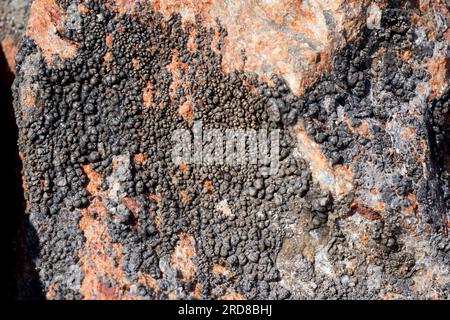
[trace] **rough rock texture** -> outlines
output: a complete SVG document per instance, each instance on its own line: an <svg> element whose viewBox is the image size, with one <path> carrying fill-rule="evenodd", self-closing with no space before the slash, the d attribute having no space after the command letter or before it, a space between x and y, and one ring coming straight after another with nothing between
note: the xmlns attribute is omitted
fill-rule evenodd
<svg viewBox="0 0 450 320"><path fill-rule="evenodd" d="M449 8L445 1L296 1L166 1L34 0L31 6L25 35L16 58L17 77L13 88L26 203L26 250L33 269L25 271L23 298L43 294L49 299L450 299L449 167ZM172 164L173 132L178 129L195 129L195 123L201 120L204 130L230 128L280 130L280 171L269 176L256 165L192 165L186 160Z"/></svg>

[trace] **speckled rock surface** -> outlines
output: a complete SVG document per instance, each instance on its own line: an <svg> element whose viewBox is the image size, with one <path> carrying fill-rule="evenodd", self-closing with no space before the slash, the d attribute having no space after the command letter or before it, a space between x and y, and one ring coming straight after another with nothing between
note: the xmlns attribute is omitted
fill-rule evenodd
<svg viewBox="0 0 450 320"><path fill-rule="evenodd" d="M28 259L34 267L24 279L22 297L31 298L42 295L49 299L450 299L449 176L449 11L445 1L291 1L221 1L33 0L23 40L16 58L16 78L13 89L26 207L26 244ZM279 169L272 175L256 164L193 163L184 158L176 164L171 160L175 144L173 133L182 129L188 141L200 122L204 131L232 129L279 132Z"/></svg>

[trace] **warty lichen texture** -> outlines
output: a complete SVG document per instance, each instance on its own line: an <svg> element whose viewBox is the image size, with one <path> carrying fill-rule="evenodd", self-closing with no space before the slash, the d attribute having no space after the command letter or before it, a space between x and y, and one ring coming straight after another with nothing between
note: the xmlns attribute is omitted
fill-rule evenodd
<svg viewBox="0 0 450 320"><path fill-rule="evenodd" d="M449 176L450 171L449 96L449 3L437 0L395 1L222 1L33 0L16 60L16 78L13 89L26 206L26 245L31 274L23 279L24 297L32 298L38 292L48 299L450 299ZM198 120L208 129L280 130L280 169L273 176L256 166L173 164L171 134L178 129L191 130Z"/></svg>

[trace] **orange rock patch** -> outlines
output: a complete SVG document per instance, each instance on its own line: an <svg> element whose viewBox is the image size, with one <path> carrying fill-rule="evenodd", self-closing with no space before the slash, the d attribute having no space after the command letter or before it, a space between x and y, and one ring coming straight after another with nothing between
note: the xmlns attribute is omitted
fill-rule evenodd
<svg viewBox="0 0 450 320"><path fill-rule="evenodd" d="M182 104L179 108L179 113L184 120L188 121L192 120L193 116L193 109L192 102L190 101L186 101L186 102Z"/></svg>
<svg viewBox="0 0 450 320"><path fill-rule="evenodd" d="M228 293L221 297L219 300L239 301L243 301L247 299L242 295L242 294L234 292L230 293Z"/></svg>
<svg viewBox="0 0 450 320"><path fill-rule="evenodd" d="M313 179L320 184L321 188L330 192L336 195L345 195L353 188L352 181L353 176L350 170L344 166L340 165L333 167L326 159L319 145L311 139L309 137L305 132L303 123L301 121L293 128L298 142L297 149L301 155L309 165L312 173Z"/></svg>
<svg viewBox="0 0 450 320"><path fill-rule="evenodd" d="M228 278L230 278L232 275L230 271L226 269L227 268L219 264L216 263L212 265L211 268L212 273L216 275L220 275L224 276Z"/></svg>
<svg viewBox="0 0 450 320"><path fill-rule="evenodd" d="M183 71L187 70L188 69L188 65L179 61L178 60L178 51L175 49L173 49L172 54L172 60L166 67L166 68L172 75L172 81L169 88L169 96L173 101L173 97L178 87L183 85Z"/></svg>
<svg viewBox="0 0 450 320"><path fill-rule="evenodd" d="M180 172L184 174L187 170L187 165L186 161L182 160L179 163L179 168Z"/></svg>
<svg viewBox="0 0 450 320"><path fill-rule="evenodd" d="M85 14L89 12L89 10L84 4L80 3L78 6L78 11L83 14Z"/></svg>
<svg viewBox="0 0 450 320"><path fill-rule="evenodd" d="M430 95L428 97L429 100L433 99L433 98L442 94L446 87L448 86L450 74L450 59L443 54L438 57L434 59L430 59L428 63L428 70L431 77L429 81L429 85L431 89Z"/></svg>
<svg viewBox="0 0 450 320"><path fill-rule="evenodd" d="M362 136L367 137L369 137L370 133L368 125L366 121L364 120L360 120L360 123L358 127L353 127L350 122L345 116L343 120L346 125L347 125L350 130L350 131L355 132Z"/></svg>
<svg viewBox="0 0 450 320"><path fill-rule="evenodd" d="M179 194L180 198L182 203L185 203L190 200L190 197L187 192L183 191L182 190Z"/></svg>
<svg viewBox="0 0 450 320"><path fill-rule="evenodd" d="M148 82L142 91L142 100L143 104L145 107L149 107L151 106L153 101L152 97L153 95L152 86L150 82Z"/></svg>
<svg viewBox="0 0 450 320"><path fill-rule="evenodd" d="M403 127L400 133L400 137L403 139L407 139L413 137L415 133L415 130L413 128L409 127Z"/></svg>
<svg viewBox="0 0 450 320"><path fill-rule="evenodd" d="M76 52L76 46L72 43L59 37L57 33L60 27L61 22L66 17L57 4L52 0L35 0L32 4L30 10L29 18L26 31L26 35L33 39L38 47L39 47L48 63L51 63L53 54L57 54L62 59L71 58Z"/></svg>
<svg viewBox="0 0 450 320"><path fill-rule="evenodd" d="M380 220L382 217L380 213L378 212L382 210L376 210L372 208L369 208L363 205L358 204L358 202L354 200L353 201L351 205L352 213L352 214L356 213L365 218L372 221L376 220Z"/></svg>
<svg viewBox="0 0 450 320"><path fill-rule="evenodd" d="M85 238L84 248L80 255L81 269L84 273L84 277L79 292L83 295L83 299L90 300L132 300L140 298L131 294L128 290L131 284L125 279L125 275L121 269L120 264L122 256L121 249L121 245L117 243L113 243L109 237L107 227L103 220L107 213L106 209L102 202L103 194L99 191L98 187L102 177L88 165L83 165L82 168L88 179L86 189L90 192L92 197L89 206L85 209L81 210L82 217L79 224ZM155 281L149 276L138 272L138 282L147 285L156 291ZM138 206L133 199L129 198L121 199L133 213ZM114 280L114 284L107 284L101 279L108 280Z"/></svg>
<svg viewBox="0 0 450 320"><path fill-rule="evenodd" d="M145 159L145 155L142 153L137 153L139 154L134 154L133 157L133 161L135 162L144 163Z"/></svg>
<svg viewBox="0 0 450 320"><path fill-rule="evenodd" d="M213 190L212 181L207 179L203 181L203 187L209 192L207 193L212 193Z"/></svg>
<svg viewBox="0 0 450 320"><path fill-rule="evenodd" d="M15 76L15 56L18 50L14 40L12 37L9 36L7 37L1 41L1 47L5 56L6 61L10 72L12 72Z"/></svg>
<svg viewBox="0 0 450 320"><path fill-rule="evenodd" d="M132 61L133 68L135 68L135 69L139 67L140 63L138 59L133 58Z"/></svg>
<svg viewBox="0 0 450 320"><path fill-rule="evenodd" d="M108 47L111 47L112 45L113 38L112 37L110 34L107 34L105 38L105 42Z"/></svg>
<svg viewBox="0 0 450 320"><path fill-rule="evenodd" d="M152 194L148 196L150 200L155 201L153 202L159 203L161 201L159 197L153 194Z"/></svg>
<svg viewBox="0 0 450 320"><path fill-rule="evenodd" d="M343 0L333 1L318 0L313 2L295 1L270 1L261 2L201 0L197 1L183 0L145 0L140 3L149 3L155 11L162 13L166 18L175 12L180 12L183 24L193 24L198 16L204 25L214 30L212 50L216 51L218 36L217 18L228 32L221 50L223 56L222 67L226 73L234 69L258 73L261 80L270 81L271 74L281 74L295 94L299 94L320 74L329 70L331 66L331 59L334 48L340 44L356 37L361 24L365 23L365 9L370 1L346 1L347 7L343 6ZM133 11L135 6L128 0L114 0L119 13ZM191 36L187 46L192 52L196 46ZM333 24L329 24L323 13L324 9L328 11Z"/></svg>

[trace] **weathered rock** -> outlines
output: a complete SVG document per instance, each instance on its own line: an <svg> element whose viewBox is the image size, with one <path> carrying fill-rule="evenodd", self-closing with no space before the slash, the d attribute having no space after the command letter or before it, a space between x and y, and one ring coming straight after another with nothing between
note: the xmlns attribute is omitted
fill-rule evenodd
<svg viewBox="0 0 450 320"><path fill-rule="evenodd" d="M36 0L32 3L24 39L17 56L17 76L14 86L16 120L19 127L28 225L27 249L35 262L44 295L50 299L374 299L450 299L449 176L449 13L444 1L298 1L231 2L215 1L154 1ZM188 140L200 121L206 129L280 130L280 169L271 175L254 164L235 166L227 164L199 165L184 157L176 165L171 161L175 143L173 133L180 129Z"/></svg>
<svg viewBox="0 0 450 320"><path fill-rule="evenodd" d="M13 73L15 72L14 63L14 57L17 52L17 48L21 39L24 30L29 7L31 0L4 0L0 5L0 46L5 56L9 70ZM5 71L1 71L2 76L4 75Z"/></svg>

